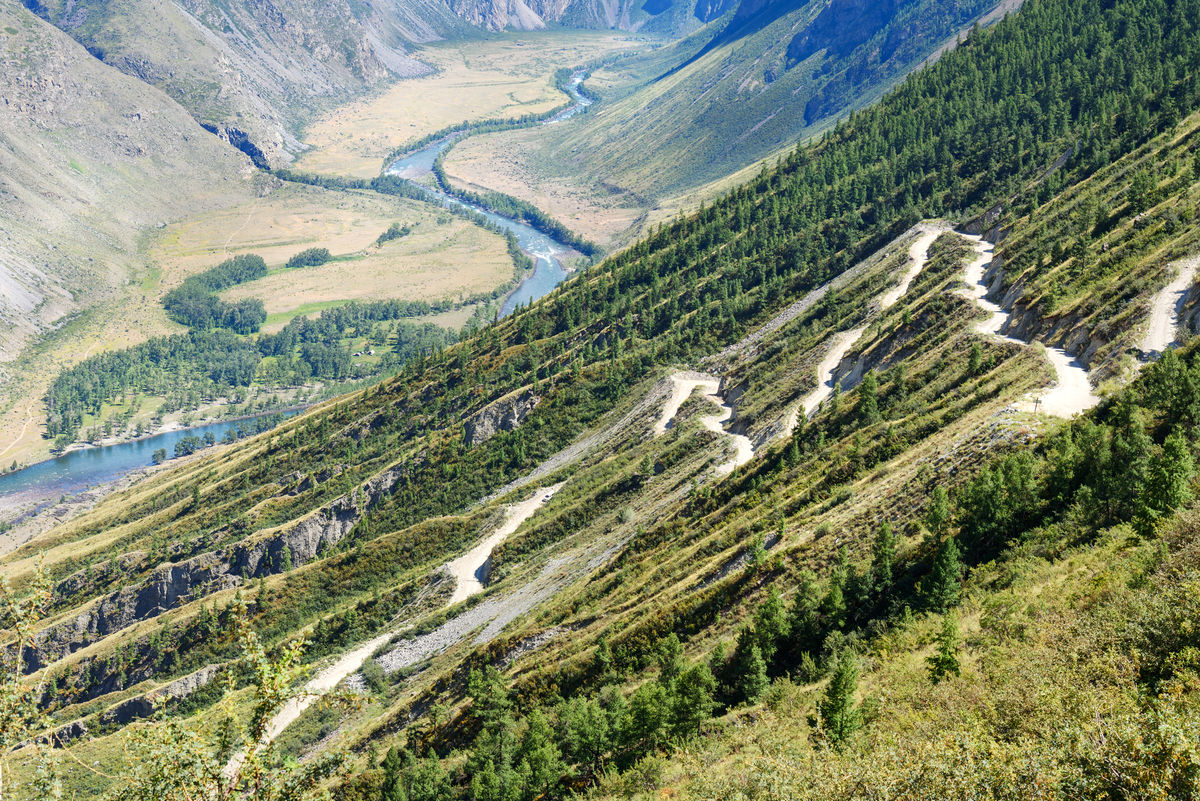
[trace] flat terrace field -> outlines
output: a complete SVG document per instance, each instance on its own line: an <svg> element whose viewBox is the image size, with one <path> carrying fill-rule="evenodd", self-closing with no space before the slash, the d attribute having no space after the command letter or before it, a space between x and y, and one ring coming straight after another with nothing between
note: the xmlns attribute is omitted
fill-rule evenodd
<svg viewBox="0 0 1200 801"><path fill-rule="evenodd" d="M154 259L163 266L163 289L238 252L261 254L273 272L266 277L228 290L224 295L229 299L262 298L269 314L268 330L278 329L296 314L308 314L349 300L398 299L432 301L489 291L511 279L514 268L503 238L467 221L418 201L359 193L335 192L297 185L285 185L269 195L231 209L195 217L165 229L153 248ZM310 247L327 247L336 258L322 266L288 269L282 267L291 256ZM378 247L375 240L394 223L409 227L412 233Z"/></svg>
<svg viewBox="0 0 1200 801"><path fill-rule="evenodd" d="M431 75L401 81L370 97L360 99L323 116L308 127L302 139L313 148L296 161L296 169L369 178L380 173L385 156L399 146L458 122L515 117L549 110L565 102L565 97L554 85L555 70L585 63L613 52L641 45L643 41L625 32L546 31L511 34L462 42L430 44L418 56L437 70Z"/></svg>
<svg viewBox="0 0 1200 801"><path fill-rule="evenodd" d="M547 169L538 158L537 138L543 134L539 128L472 136L457 144L448 153L444 166L452 186L477 192L499 191L530 202L575 233L610 250L628 242L642 230L649 210L647 202L636 195L599 181L576 180Z"/></svg>
<svg viewBox="0 0 1200 801"><path fill-rule="evenodd" d="M351 254L335 254L335 259L321 266L295 269L280 268L264 278L231 289L221 294L227 299L261 298L269 315L266 331L276 330L297 314L309 314L340 301L397 298L408 300L458 300L473 293L490 291L512 278L514 266L501 237L458 217L432 215L416 224L409 236L378 246L372 245Z"/></svg>

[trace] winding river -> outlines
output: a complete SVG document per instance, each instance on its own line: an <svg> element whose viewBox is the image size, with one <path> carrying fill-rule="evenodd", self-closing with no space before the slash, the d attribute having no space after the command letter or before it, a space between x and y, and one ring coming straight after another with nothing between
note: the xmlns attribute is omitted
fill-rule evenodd
<svg viewBox="0 0 1200 801"><path fill-rule="evenodd" d="M547 294L570 275L561 260L575 252L571 247L552 238L527 224L493 212L475 204L466 202L445 193L439 188L417 183L414 179L431 174L433 163L439 155L459 140L471 134L470 129L448 136L393 162L387 169L387 173L405 179L418 188L432 201L448 207L464 208L483 215L491 222L514 234L519 245L535 262L535 270L504 300L499 316L507 316L520 305L527 305ZM559 123L581 112L594 102L578 89L587 73L580 71L573 74L569 88L574 104L539 124L548 125Z"/></svg>
<svg viewBox="0 0 1200 801"><path fill-rule="evenodd" d="M201 436L211 433L220 441L228 430L246 427L246 420L214 423L183 430L165 432L131 442L77 450L0 476L0 506L47 500L110 482L131 471L151 464L154 451L164 447L170 455L176 443L188 436ZM483 215L491 222L514 234L520 247L535 261L535 268L503 302L500 314L505 317L521 305L526 305L546 295L569 276L562 260L575 253L573 249L526 224L453 197L440 190L411 180L431 173L434 160L455 142L471 133L470 129L449 136L392 163L387 172L407 180L426 194L430 201L449 207L465 208ZM586 73L580 71L573 74L569 90L574 103L540 125L556 124L576 115L594 102L579 89Z"/></svg>

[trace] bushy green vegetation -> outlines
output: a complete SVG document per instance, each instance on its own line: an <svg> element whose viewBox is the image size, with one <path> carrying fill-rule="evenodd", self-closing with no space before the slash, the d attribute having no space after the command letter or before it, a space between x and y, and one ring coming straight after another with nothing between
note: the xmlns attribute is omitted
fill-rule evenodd
<svg viewBox="0 0 1200 801"><path fill-rule="evenodd" d="M393 371L413 356L438 350L456 339L454 333L433 324L412 322L405 318L429 312L434 308L425 302L381 301L363 304L353 303L321 312L315 319L296 318L276 334L261 334L255 341L223 330L200 331L155 338L135 347L93 356L59 374L47 395L47 434L65 445L76 438L86 414L98 414L103 404L137 394L170 398L168 407L182 408L186 403L229 396L236 388L297 386L313 379L334 381ZM384 351L378 361L364 371L356 367L345 341L365 337Z"/></svg>
<svg viewBox="0 0 1200 801"><path fill-rule="evenodd" d="M266 276L268 271L265 261L259 256L254 254L238 254L212 268L204 271L185 280L183 286L191 286L211 292L216 292Z"/></svg>
<svg viewBox="0 0 1200 801"><path fill-rule="evenodd" d="M310 266L319 266L328 262L332 257L330 252L327 248L319 247L314 247L301 251L290 258L285 265L286 268L293 269Z"/></svg>
<svg viewBox="0 0 1200 801"><path fill-rule="evenodd" d="M262 301L258 299L246 299L231 303L223 301L214 294L190 287L180 287L165 296L163 302L170 318L195 330L226 329L238 334L250 334L258 331L266 320L267 315Z"/></svg>
<svg viewBox="0 0 1200 801"><path fill-rule="evenodd" d="M405 237L411 233L411 226L397 223L392 223L387 230L380 234L375 243L381 245L391 241Z"/></svg>

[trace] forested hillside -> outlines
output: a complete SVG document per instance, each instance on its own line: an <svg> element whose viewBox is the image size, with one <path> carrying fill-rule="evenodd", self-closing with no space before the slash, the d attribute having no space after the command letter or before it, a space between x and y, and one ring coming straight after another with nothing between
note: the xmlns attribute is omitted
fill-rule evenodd
<svg viewBox="0 0 1200 801"><path fill-rule="evenodd" d="M1196 720L1196 346L1183 340L1199 294L1188 285L1170 315L1169 348L1136 349L1180 256L1193 255L1200 145L1200 3L1189 0L1027 0L1020 12L972 35L932 66L743 186L570 280L543 300L438 351L414 356L392 380L321 405L253 439L192 456L109 498L4 557L1 571L19 591L49 587L20 665L48 689L39 701L70 760L61 760L67 791L132 799L194 797L225 792L298 799L326 786L340 799L729 798L1187 798L1200 791ZM1065 347L1105 395L1095 408L1063 421L1037 407L1063 369L1045 345ZM315 667L315 688L340 687L346 703L284 705L301 664ZM22 781L35 778L31 747L14 757ZM975 270L1001 311L981 312ZM1009 321L1002 337L987 326L994 313Z"/></svg>

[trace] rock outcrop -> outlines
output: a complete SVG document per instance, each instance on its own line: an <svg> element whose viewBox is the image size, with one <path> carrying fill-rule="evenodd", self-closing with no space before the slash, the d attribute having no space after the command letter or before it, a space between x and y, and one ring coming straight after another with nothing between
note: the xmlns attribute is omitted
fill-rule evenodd
<svg viewBox="0 0 1200 801"><path fill-rule="evenodd" d="M143 695L128 699L110 708L100 715L101 722L124 724L136 719L150 717L156 710L156 706L160 701L173 701L185 698L211 682L219 673L221 665L209 665L176 680L163 687Z"/></svg>
<svg viewBox="0 0 1200 801"><path fill-rule="evenodd" d="M97 600L74 617L43 630L36 636L34 646L24 650L26 671L37 670L106 636L141 621L155 617L165 611L221 590L237 587L246 579L275 574L311 561L326 548L335 546L351 531L366 511L376 504L395 484L401 474L400 468L392 468L371 479L347 495L340 497L283 530L267 534L180 562L158 566L142 581L111 593Z"/></svg>
<svg viewBox="0 0 1200 801"><path fill-rule="evenodd" d="M142 259L139 238L147 228L192 212L221 206L252 195L244 175L251 169L243 156L209 135L175 103L160 92L101 63L75 41L15 3L0 4L0 219L5 243L0 256L0 361L10 361L30 339L54 326L63 317L120 292L135 261Z"/></svg>
<svg viewBox="0 0 1200 801"><path fill-rule="evenodd" d="M412 77L430 70L407 53L413 43L432 40L462 24L444 4L430 0L383 0L379 3L361 4L343 0L268 2L196 0L105 2L98 0L43 0L29 4L39 15L82 43L96 58L167 93L191 113L193 117L262 166L282 166L303 148L293 134L315 112L397 76Z"/></svg>
<svg viewBox="0 0 1200 801"><path fill-rule="evenodd" d="M473 446L483 443L500 432L517 430L542 399L527 387L500 398L482 409L465 422L465 436L467 443Z"/></svg>

